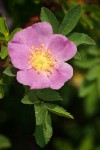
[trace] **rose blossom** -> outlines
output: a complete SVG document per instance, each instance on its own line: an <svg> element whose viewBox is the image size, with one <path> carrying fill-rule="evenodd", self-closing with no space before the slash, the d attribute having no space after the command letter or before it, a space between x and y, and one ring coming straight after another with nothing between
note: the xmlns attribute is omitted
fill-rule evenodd
<svg viewBox="0 0 100 150"><path fill-rule="evenodd" d="M11 63L12 63L14 67L18 68L19 70L17 73L17 77L16 77L19 83L30 86L31 89L38 89L47 88L58 89L62 87L66 81L68 81L73 75L73 69L69 64L64 62L73 57L77 51L77 48L75 44L67 39L66 37L60 34L53 34L52 28L50 24L45 22L41 22L43 23L37 23L20 31L15 34L12 40L8 43L8 47L9 55L11 59Z"/></svg>

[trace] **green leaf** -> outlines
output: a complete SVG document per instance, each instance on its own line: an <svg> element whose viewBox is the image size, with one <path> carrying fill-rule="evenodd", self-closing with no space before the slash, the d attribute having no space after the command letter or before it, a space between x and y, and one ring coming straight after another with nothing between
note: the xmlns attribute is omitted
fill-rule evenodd
<svg viewBox="0 0 100 150"><path fill-rule="evenodd" d="M97 85L98 95L100 99L100 75L97 80Z"/></svg>
<svg viewBox="0 0 100 150"><path fill-rule="evenodd" d="M9 35L8 29L6 23L6 19L1 17L0 18L0 33L2 33L6 36L5 37Z"/></svg>
<svg viewBox="0 0 100 150"><path fill-rule="evenodd" d="M16 76L17 70L13 67L8 67L2 72L5 74L12 77Z"/></svg>
<svg viewBox="0 0 100 150"><path fill-rule="evenodd" d="M4 96L4 91L1 85L0 88L0 98L1 100Z"/></svg>
<svg viewBox="0 0 100 150"><path fill-rule="evenodd" d="M38 102L38 99L34 90L32 90L27 94L25 95L21 101L23 104L33 104Z"/></svg>
<svg viewBox="0 0 100 150"><path fill-rule="evenodd" d="M58 22L56 18L52 12L48 9L44 7L42 7L41 12L41 21L43 22L47 22L51 24L53 28L54 33L57 33L58 27Z"/></svg>
<svg viewBox="0 0 100 150"><path fill-rule="evenodd" d="M0 135L0 149L7 148L11 147L11 143L9 139L6 137L2 135Z"/></svg>
<svg viewBox="0 0 100 150"><path fill-rule="evenodd" d="M62 107L59 106L55 104L48 104L50 103L47 104L46 102L45 106L47 109L48 110L52 112L53 113L57 114L57 115L69 118L73 119L73 116Z"/></svg>
<svg viewBox="0 0 100 150"><path fill-rule="evenodd" d="M9 40L10 42L15 34L16 33L21 30L21 28L17 28L13 30L9 36Z"/></svg>
<svg viewBox="0 0 100 150"><path fill-rule="evenodd" d="M38 103L39 104L34 104L35 114L36 121L36 125L39 125L43 123L44 121L45 111L42 106L42 105Z"/></svg>
<svg viewBox="0 0 100 150"><path fill-rule="evenodd" d="M8 53L8 47L6 45L2 45L1 50L0 56L3 60L4 59L7 57Z"/></svg>
<svg viewBox="0 0 100 150"><path fill-rule="evenodd" d="M5 36L1 33L0 34L0 42L6 42Z"/></svg>
<svg viewBox="0 0 100 150"><path fill-rule="evenodd" d="M79 91L79 95L80 97L84 97L90 94L94 87L94 83L90 84L91 83L87 83L87 81L84 81L82 85L80 87Z"/></svg>
<svg viewBox="0 0 100 150"><path fill-rule="evenodd" d="M35 138L37 143L40 147L44 147L49 141L52 135L53 131L52 132L51 120L50 116L48 112L49 111L45 111L45 114L43 123L40 125L36 125L35 134Z"/></svg>
<svg viewBox="0 0 100 150"><path fill-rule="evenodd" d="M87 28L87 27L91 29L91 30L94 28L94 24L92 19L90 19L90 17L84 13L83 15L82 13L82 16L80 20L81 24L85 27L83 28Z"/></svg>
<svg viewBox="0 0 100 150"><path fill-rule="evenodd" d="M88 50L88 53L93 56L97 56L96 57L100 56L100 49L99 48L95 46L91 46Z"/></svg>
<svg viewBox="0 0 100 150"><path fill-rule="evenodd" d="M39 98L44 100L45 101L61 101L62 99L58 92L55 91L51 89L43 89L41 90L37 90L36 93Z"/></svg>
<svg viewBox="0 0 100 150"><path fill-rule="evenodd" d="M42 124L40 125L36 125L35 132L35 138L36 142L40 147L44 147L46 145L45 140L44 134L43 125Z"/></svg>
<svg viewBox="0 0 100 150"><path fill-rule="evenodd" d="M76 6L71 9L66 13L64 18L61 24L58 32L64 35L66 35L72 31L76 25L78 21L81 14L81 5L78 5Z"/></svg>
<svg viewBox="0 0 100 150"><path fill-rule="evenodd" d="M74 57L74 59L81 60L81 56L79 52L77 52Z"/></svg>
<svg viewBox="0 0 100 150"><path fill-rule="evenodd" d="M74 42L77 46L81 44L85 44L94 45L95 43L93 39L86 34L82 33L75 33L71 34L68 38L70 40Z"/></svg>
<svg viewBox="0 0 100 150"><path fill-rule="evenodd" d="M52 129L51 118L47 110L45 113L45 119L43 125L44 132L45 142L47 144L49 142L53 132Z"/></svg>
<svg viewBox="0 0 100 150"><path fill-rule="evenodd" d="M100 77L100 73L99 75L100 71L100 65L97 65L91 68L90 69L87 74L86 77L86 79L92 81L90 80L94 80Z"/></svg>
<svg viewBox="0 0 100 150"><path fill-rule="evenodd" d="M75 59L75 65L82 69L88 69L92 67L96 62L96 60L92 59L81 59L81 61L76 61Z"/></svg>
<svg viewBox="0 0 100 150"><path fill-rule="evenodd" d="M97 108L98 104L97 100L98 102L98 96L96 84L94 82L94 84L91 89L91 90L87 96L86 97L84 101L84 110L86 114L87 115L91 116L95 113L96 113L98 109ZM91 92L92 92L92 93L91 94Z"/></svg>

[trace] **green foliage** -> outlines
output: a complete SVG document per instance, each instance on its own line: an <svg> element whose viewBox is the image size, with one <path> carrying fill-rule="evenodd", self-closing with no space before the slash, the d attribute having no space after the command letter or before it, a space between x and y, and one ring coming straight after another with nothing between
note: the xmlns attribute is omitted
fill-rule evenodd
<svg viewBox="0 0 100 150"><path fill-rule="evenodd" d="M1 100L4 96L4 91L1 85L0 86L0 98Z"/></svg>
<svg viewBox="0 0 100 150"><path fill-rule="evenodd" d="M8 45L7 47L8 41L9 41L13 38L14 34L20 30L21 30L21 28L17 28L11 32L11 33L9 36L9 32L7 27L5 18L1 18L0 16L0 42L2 43L1 48L1 50L0 55L1 59L5 59L8 55ZM8 73L10 76L11 74L10 72L10 74Z"/></svg>
<svg viewBox="0 0 100 150"><path fill-rule="evenodd" d="M52 12L48 9L44 7L42 7L41 12L41 21L43 22L47 22L51 24L53 28L54 33L57 33L58 27L58 22L56 18Z"/></svg>
<svg viewBox="0 0 100 150"><path fill-rule="evenodd" d="M73 119L73 116L62 107L59 106L55 104L52 104L46 103L45 106L47 109L53 113L57 114L57 115L69 118Z"/></svg>
<svg viewBox="0 0 100 150"><path fill-rule="evenodd" d="M86 28L87 26L91 29L93 29L93 22L87 15L83 15L82 19L81 17L81 22L84 27Z"/></svg>
<svg viewBox="0 0 100 150"><path fill-rule="evenodd" d="M5 38L4 34L0 33L0 42L5 42Z"/></svg>
<svg viewBox="0 0 100 150"><path fill-rule="evenodd" d="M10 42L15 34L16 33L21 30L21 28L17 28L13 30L9 36L9 40Z"/></svg>
<svg viewBox="0 0 100 150"><path fill-rule="evenodd" d="M0 41L6 43L4 42L8 41L9 32L6 24L6 19L1 17L0 18Z"/></svg>
<svg viewBox="0 0 100 150"><path fill-rule="evenodd" d="M2 72L5 74L12 77L16 76L17 70L13 67L8 67Z"/></svg>
<svg viewBox="0 0 100 150"><path fill-rule="evenodd" d="M99 78L100 78L100 73L99 75L100 69L100 64L98 64L96 65L87 72L86 79L91 81L96 79Z"/></svg>
<svg viewBox="0 0 100 150"><path fill-rule="evenodd" d="M37 90L36 93L38 97L39 98L45 101L62 101L62 99L58 92L55 91L51 89L43 89L41 90Z"/></svg>
<svg viewBox="0 0 100 150"><path fill-rule="evenodd" d="M85 74L85 79L79 90L79 92L80 96L84 98L84 101L85 113L90 116L91 115L92 115L98 111L98 108L96 108L98 101L100 93L99 86L99 82L98 82L100 79L99 73L100 71L100 62L96 61L95 63L93 58L93 61L90 62L92 62L92 66L91 64L89 68L88 66L88 70L86 76ZM86 60L86 62L89 62L89 60ZM87 67L84 66L86 70Z"/></svg>
<svg viewBox="0 0 100 150"><path fill-rule="evenodd" d="M35 111L36 125L41 125L43 123L45 114L45 108L44 110L43 105L38 103L39 104L36 104L34 105Z"/></svg>
<svg viewBox="0 0 100 150"><path fill-rule="evenodd" d="M94 46L93 46L89 48L88 51L89 55L96 57L99 57L100 55L100 49L98 47ZM98 61L99 61L99 60L98 59Z"/></svg>
<svg viewBox="0 0 100 150"><path fill-rule="evenodd" d="M50 116L48 112L45 108L44 105L39 105L35 104L34 107L35 105L35 112L36 122L35 137L37 144L41 146L39 147L44 147L49 141L52 135L53 130L52 132L51 120Z"/></svg>
<svg viewBox="0 0 100 150"><path fill-rule="evenodd" d="M85 81L84 81L80 88L79 95L82 97L87 96L90 92L91 94L92 89L94 89L94 82L92 85L88 83Z"/></svg>
<svg viewBox="0 0 100 150"><path fill-rule="evenodd" d="M38 102L38 99L36 94L34 90L32 90L26 94L21 101L23 104L33 104Z"/></svg>
<svg viewBox="0 0 100 150"><path fill-rule="evenodd" d="M4 59L7 57L8 53L8 47L6 45L2 45L1 50L0 56L3 60Z"/></svg>
<svg viewBox="0 0 100 150"><path fill-rule="evenodd" d="M81 56L79 52L77 52L74 57L75 59L80 60L81 60Z"/></svg>
<svg viewBox="0 0 100 150"><path fill-rule="evenodd" d="M79 89L79 94L81 98L82 96L83 100L83 104L84 112L87 117L89 116L89 117L98 112L99 111L98 102L99 104L100 93L100 89L99 85L100 77L99 73L100 71L100 61L99 56L100 58L100 52L97 46L93 46L93 47L86 48L85 46L86 51L85 55L84 55L80 57L84 57L80 60L82 61L75 61L75 65L82 70L84 69L87 72L84 75L84 79L82 84L81 85ZM81 55L83 50L84 53L84 49L81 50Z"/></svg>
<svg viewBox="0 0 100 150"><path fill-rule="evenodd" d="M11 143L9 139L3 135L0 135L0 149L8 148L11 147Z"/></svg>
<svg viewBox="0 0 100 150"><path fill-rule="evenodd" d="M97 81L97 85L98 95L100 99L100 77L98 77Z"/></svg>
<svg viewBox="0 0 100 150"><path fill-rule="evenodd" d="M48 101L62 100L61 96L55 91L54 91L51 89L42 89L44 90L39 90L35 91L33 90L26 92L25 96L23 98L21 101L23 104L34 104L34 108L36 121L35 136L36 141L39 146L40 144L40 147L44 147L49 141L52 135L52 131L51 120L49 113L47 112L50 111L58 115L73 119L73 116L69 113L63 108L54 104L43 103L41 100Z"/></svg>
<svg viewBox="0 0 100 150"><path fill-rule="evenodd" d="M8 29L6 23L6 19L1 17L0 18L0 34L1 32L4 36L5 34L5 38L8 34Z"/></svg>
<svg viewBox="0 0 100 150"><path fill-rule="evenodd" d="M5 59L6 58L8 54L8 50L7 43L9 37L9 33L6 23L6 19L2 17L0 17L0 43L2 43L1 48L0 55L1 59Z"/></svg>
<svg viewBox="0 0 100 150"><path fill-rule="evenodd" d="M75 65L79 68L83 69L87 69L91 68L95 63L96 65L96 60L94 59L85 59L87 58L83 59L82 57L81 61L75 61Z"/></svg>
<svg viewBox="0 0 100 150"><path fill-rule="evenodd" d="M93 82L90 82L90 83L85 80L82 85L81 84L80 91L79 92L80 96L84 98L84 112L89 116L93 115L95 111L96 112L97 112L99 108L96 106L98 106L99 92L98 88L97 83ZM92 91L92 95L91 93Z"/></svg>
<svg viewBox="0 0 100 150"><path fill-rule="evenodd" d="M4 98L4 96L5 96L9 93L11 82L12 82L11 78L10 78L7 76L3 74L2 74L0 78L0 99Z"/></svg>
<svg viewBox="0 0 100 150"><path fill-rule="evenodd" d="M97 105L98 107L98 101L99 97L98 99L98 94L96 86L94 84L94 87L92 89L93 93L91 95L91 90L89 94L88 92L88 94L85 98L84 103L83 107L84 105L84 111L87 116L92 116L94 113L95 111L95 113L98 112L99 107L98 109Z"/></svg>
<svg viewBox="0 0 100 150"><path fill-rule="evenodd" d="M64 18L59 28L59 31L57 31L61 34L66 35L72 31L76 25L78 21L81 14L81 5L78 5L72 8L66 13Z"/></svg>
<svg viewBox="0 0 100 150"><path fill-rule="evenodd" d="M93 137L91 135L87 135L80 144L79 148L77 149L80 150L92 150L93 148Z"/></svg>
<svg viewBox="0 0 100 150"><path fill-rule="evenodd" d="M70 40L74 42L77 46L81 44L85 44L94 45L95 43L93 39L86 34L82 33L73 33L67 38Z"/></svg>

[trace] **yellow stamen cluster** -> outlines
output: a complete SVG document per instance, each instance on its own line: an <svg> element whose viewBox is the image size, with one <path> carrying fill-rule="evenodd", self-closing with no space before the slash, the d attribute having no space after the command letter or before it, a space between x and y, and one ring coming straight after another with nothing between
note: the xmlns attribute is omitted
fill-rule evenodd
<svg viewBox="0 0 100 150"><path fill-rule="evenodd" d="M34 47L33 45L31 51L30 49L29 61L28 63L36 70L38 74L41 72L45 72L47 76L51 76L49 75L53 72L53 68L55 68L55 61L51 56L51 51L46 49L44 46L44 44L41 44L41 45L40 49L39 47Z"/></svg>

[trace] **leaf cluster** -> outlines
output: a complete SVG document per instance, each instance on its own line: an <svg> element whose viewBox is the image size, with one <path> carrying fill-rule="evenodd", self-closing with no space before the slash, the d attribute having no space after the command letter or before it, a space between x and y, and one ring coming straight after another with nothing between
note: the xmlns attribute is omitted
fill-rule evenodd
<svg viewBox="0 0 100 150"><path fill-rule="evenodd" d="M51 137L53 132L52 127L50 113L51 112L58 115L69 118L73 119L73 116L63 108L62 107L57 105L58 104L53 104L50 102L61 101L62 101L62 99L58 92L55 91L51 89L45 89L34 91L36 90L31 90L31 92L28 88L27 92L21 101L24 104L26 104L30 105L34 104L35 115L36 121L36 126L35 133L34 133L37 144L38 144L42 147L44 147L49 141Z"/></svg>

